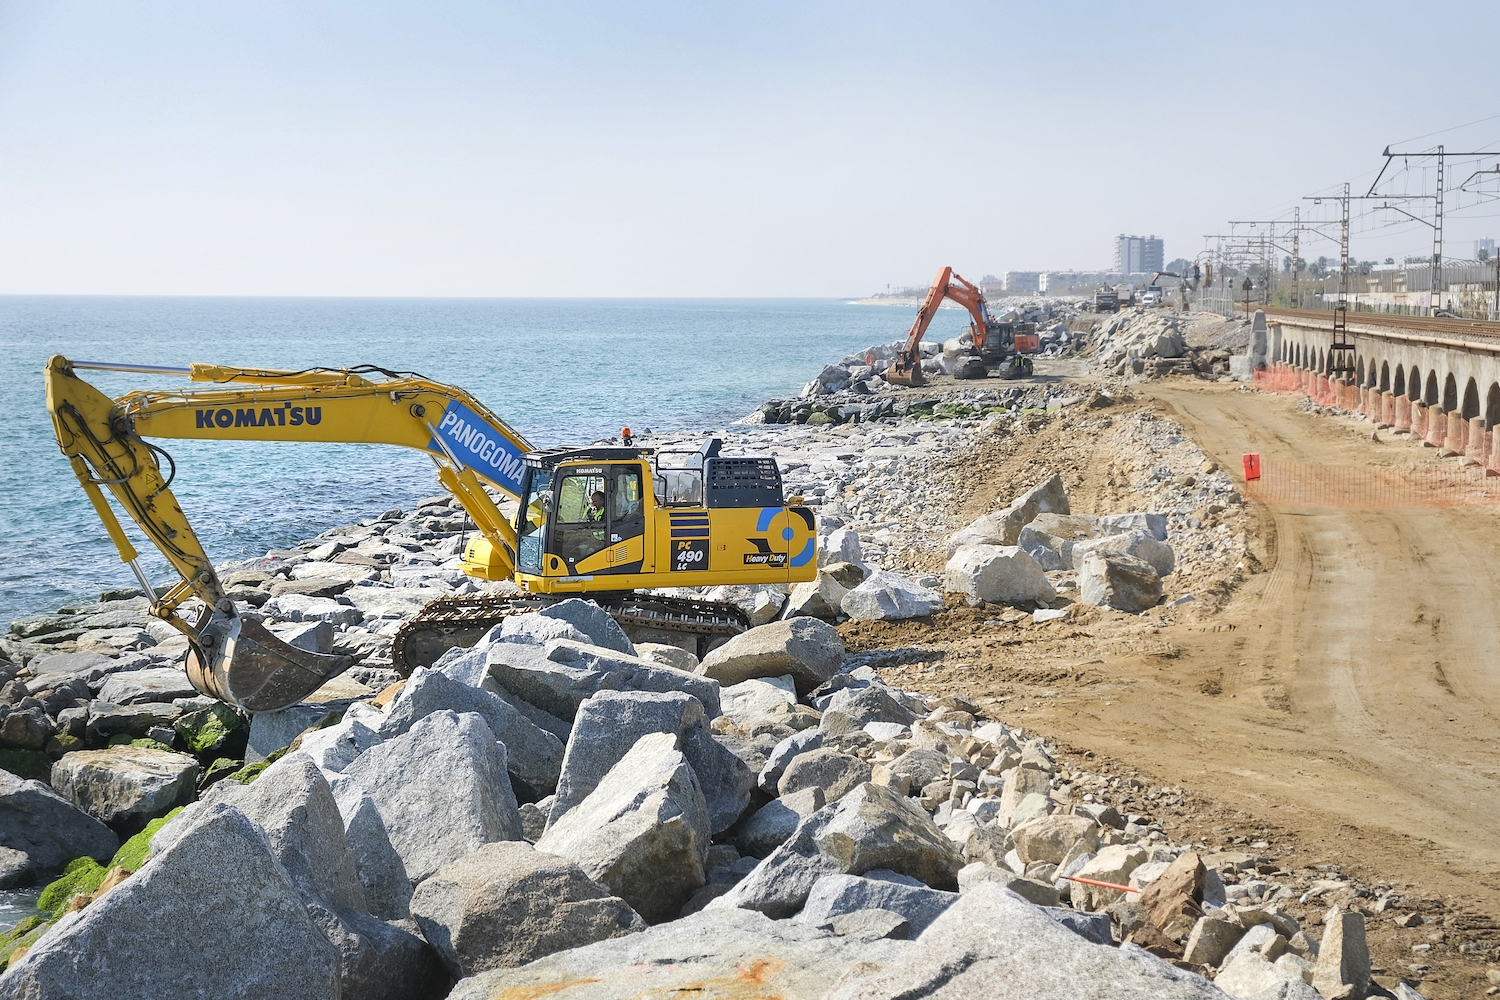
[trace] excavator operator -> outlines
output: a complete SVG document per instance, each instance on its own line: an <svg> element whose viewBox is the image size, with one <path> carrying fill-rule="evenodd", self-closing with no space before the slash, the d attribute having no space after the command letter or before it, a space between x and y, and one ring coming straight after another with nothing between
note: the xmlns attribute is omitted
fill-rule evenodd
<svg viewBox="0 0 1500 1000"><path fill-rule="evenodd" d="M595 491L591 496L589 505L585 513L585 521L592 523L599 523L604 521L605 513L606 495L601 491Z"/></svg>

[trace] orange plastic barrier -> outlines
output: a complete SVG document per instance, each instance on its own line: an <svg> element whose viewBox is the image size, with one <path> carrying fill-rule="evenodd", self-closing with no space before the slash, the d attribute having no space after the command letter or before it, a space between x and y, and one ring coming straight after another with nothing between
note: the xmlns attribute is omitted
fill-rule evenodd
<svg viewBox="0 0 1500 1000"><path fill-rule="evenodd" d="M1430 447L1441 448L1447 436L1447 415L1440 407L1434 406L1428 408L1428 415L1425 441Z"/></svg>
<svg viewBox="0 0 1500 1000"><path fill-rule="evenodd" d="M1274 505L1350 509L1390 509L1446 507L1500 503L1500 482L1482 467L1437 463L1408 466L1335 466L1272 460L1255 455L1258 474L1255 479L1247 479L1245 495L1248 500Z"/></svg>

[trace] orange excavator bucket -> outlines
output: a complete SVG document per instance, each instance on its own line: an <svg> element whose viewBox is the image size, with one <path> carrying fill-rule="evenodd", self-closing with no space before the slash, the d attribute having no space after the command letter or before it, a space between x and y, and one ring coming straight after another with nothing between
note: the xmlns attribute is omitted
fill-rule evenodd
<svg viewBox="0 0 1500 1000"><path fill-rule="evenodd" d="M198 691L252 712L274 711L295 704L353 664L352 656L319 654L292 647L255 620L234 613L215 610L191 642L186 667L189 680Z"/></svg>

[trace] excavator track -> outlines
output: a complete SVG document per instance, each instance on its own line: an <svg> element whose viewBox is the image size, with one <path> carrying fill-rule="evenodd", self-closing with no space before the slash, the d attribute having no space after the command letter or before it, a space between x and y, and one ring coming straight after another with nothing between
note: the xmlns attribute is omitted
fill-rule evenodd
<svg viewBox="0 0 1500 1000"><path fill-rule="evenodd" d="M391 643L392 666L405 678L418 666L430 666L449 648L474 646L484 634L507 617L535 611L567 599L568 595L521 594L508 596L476 595L442 598L432 602L398 630ZM742 610L732 604L637 593L587 595L613 617L634 641L653 641L651 633L696 637L696 654L702 657L712 648L750 628L750 620Z"/></svg>

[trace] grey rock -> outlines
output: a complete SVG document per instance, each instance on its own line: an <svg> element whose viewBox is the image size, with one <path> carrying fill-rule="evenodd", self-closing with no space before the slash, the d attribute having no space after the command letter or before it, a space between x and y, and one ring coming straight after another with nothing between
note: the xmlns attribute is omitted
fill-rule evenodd
<svg viewBox="0 0 1500 1000"><path fill-rule="evenodd" d="M582 702L601 690L628 690L665 692L684 691L699 699L711 719L720 713L717 683L619 652L559 639L543 647L497 641L487 652L487 663L491 676L502 688L570 724Z"/></svg>
<svg viewBox="0 0 1500 1000"><path fill-rule="evenodd" d="M1029 865L1038 862L1061 864L1066 857L1082 852L1097 852L1099 845L1099 828L1092 818L1075 815L1055 815L1034 818L1017 826L1013 832L1015 850L1021 861Z"/></svg>
<svg viewBox="0 0 1500 1000"><path fill-rule="evenodd" d="M720 696L723 714L737 725L747 726L773 715L785 712L796 704L795 683L789 674L773 678L753 678L721 689Z"/></svg>
<svg viewBox="0 0 1500 1000"><path fill-rule="evenodd" d="M962 868L958 875L960 892L966 892L982 882L995 882L1037 906L1054 908L1060 905L1059 891L1053 886L1020 876L1006 868L976 861Z"/></svg>
<svg viewBox="0 0 1500 1000"><path fill-rule="evenodd" d="M1006 509L987 514L950 536L945 555L950 558L963 547L974 545L1015 546L1021 529L1042 513L1070 514L1067 496L1059 475L1054 476L1018 497Z"/></svg>
<svg viewBox="0 0 1500 1000"><path fill-rule="evenodd" d="M184 671L175 667L157 667L112 674L108 676L99 692L99 700L119 705L129 705L153 702L169 703L178 698L192 697L197 694Z"/></svg>
<svg viewBox="0 0 1500 1000"><path fill-rule="evenodd" d="M1081 603L1096 606L1106 606L1133 613L1149 609L1160 601L1162 594L1161 580L1153 567L1144 561L1127 555L1090 553L1082 557L1078 570L1079 598Z"/></svg>
<svg viewBox="0 0 1500 1000"><path fill-rule="evenodd" d="M1003 984L1006 995L1036 1000L1072 1000L1079 997L1108 997L1112 1000L1222 1000L1222 994L1203 978L1183 971L1131 944L1116 948L1094 945L1052 919L1047 913L993 883L976 885L932 924L903 959L867 976L852 978L828 991L828 1000L870 1000L917 996L945 1000L994 997L996 984Z"/></svg>
<svg viewBox="0 0 1500 1000"><path fill-rule="evenodd" d="M411 901L415 919L454 977L463 978L492 969L514 967L562 951L645 930L647 924L622 900L613 896L569 860L537 851L526 843L508 842L488 845L438 870L420 885Z"/></svg>
<svg viewBox="0 0 1500 1000"><path fill-rule="evenodd" d="M37 873L36 867L29 855L22 851L0 846L0 889L9 889L30 883Z"/></svg>
<svg viewBox="0 0 1500 1000"><path fill-rule="evenodd" d="M1098 533L1096 519L1086 515L1041 514L1019 531L1017 546L1033 557L1044 570L1049 572L1073 569L1073 547L1076 542L1096 537Z"/></svg>
<svg viewBox="0 0 1500 1000"><path fill-rule="evenodd" d="M820 929L828 930L837 935L865 940L875 940L885 938L908 941L914 933L909 921L899 913L879 908L870 908L836 916L818 925Z"/></svg>
<svg viewBox="0 0 1500 1000"><path fill-rule="evenodd" d="M1168 537L1167 519L1161 514L1142 512L1130 512L1121 514L1098 516L1099 533L1104 535L1115 534L1125 534L1141 531L1160 541L1166 541Z"/></svg>
<svg viewBox="0 0 1500 1000"><path fill-rule="evenodd" d="M145 868L81 911L67 915L0 978L0 997L109 997L113 1000L159 1000L167 983L173 995L223 997L238 1000L308 1000L340 996L339 953L315 924L255 824L230 806L214 805L189 835L181 838Z"/></svg>
<svg viewBox="0 0 1500 1000"><path fill-rule="evenodd" d="M291 647L315 653L326 654L332 653L335 633L332 624L326 621L291 623L272 627L271 631L279 639Z"/></svg>
<svg viewBox="0 0 1500 1000"><path fill-rule="evenodd" d="M696 669L699 659L695 654L679 646L663 643L652 643L642 642L635 645L637 655L644 659L690 673Z"/></svg>
<svg viewBox="0 0 1500 1000"><path fill-rule="evenodd" d="M621 626L594 602L577 599L567 599L536 612L539 616L567 622L584 635L590 644L634 656L636 650Z"/></svg>
<svg viewBox="0 0 1500 1000"><path fill-rule="evenodd" d="M926 616L942 610L944 606L942 594L898 573L878 569L872 571L856 586L843 595L840 605L842 612L855 621L903 620Z"/></svg>
<svg viewBox="0 0 1500 1000"><path fill-rule="evenodd" d="M977 601L1011 604L1030 602L1048 602L1055 596L1055 591L1044 574L1043 569L1031 555L1017 547L975 544L964 546L956 550L945 565L943 586L946 592L964 594Z"/></svg>
<svg viewBox="0 0 1500 1000"><path fill-rule="evenodd" d="M103 745L113 736L124 735L134 738L144 738L151 728L170 727L183 712L177 705L154 703L146 703L128 706L118 706L99 700L90 705L85 739L92 745Z"/></svg>
<svg viewBox="0 0 1500 1000"><path fill-rule="evenodd" d="M418 883L436 869L490 842L522 839L522 824L507 772L506 753L479 715L440 711L422 718L405 734L368 750L342 772L370 796L413 884Z"/></svg>
<svg viewBox="0 0 1500 1000"><path fill-rule="evenodd" d="M1324 996L1300 978L1295 980L1283 980L1249 996L1245 1000L1324 1000ZM1395 1000L1423 1000L1422 996L1404 983L1399 983L1394 991Z"/></svg>
<svg viewBox="0 0 1500 1000"><path fill-rule="evenodd" d="M888 765L888 769L894 773L909 778L912 789L918 789L946 777L948 762L947 756L933 749L915 748L906 751Z"/></svg>
<svg viewBox="0 0 1500 1000"><path fill-rule="evenodd" d="M951 905L959 898L959 893L930 889L913 879L902 876L887 878L881 877L892 873L873 871L864 876L840 875L824 876L815 882L803 909L794 919L819 926L835 917L873 908L888 910L899 914L909 922L913 936L919 935Z"/></svg>
<svg viewBox="0 0 1500 1000"><path fill-rule="evenodd" d="M707 807L694 772L669 733L644 735L583 802L554 823L537 843L537 849L570 859L649 921L657 922L675 917L686 901L705 882L704 869L710 838Z"/></svg>
<svg viewBox="0 0 1500 1000"><path fill-rule="evenodd" d="M80 679L91 683L114 673L143 669L152 663L148 657L138 654L111 657L95 652L76 652L36 657L27 665L33 679L27 683L36 690L61 687Z"/></svg>
<svg viewBox="0 0 1500 1000"><path fill-rule="evenodd" d="M61 871L66 863L78 857L91 856L103 862L109 860L119 847L119 840L109 828L68 801L42 782L23 779L0 769L0 846L24 853L41 872Z"/></svg>
<svg viewBox="0 0 1500 1000"><path fill-rule="evenodd" d="M383 821L372 799L353 781L339 774L331 783L355 866L356 874L364 892L367 912L383 920L398 920L408 917L412 886L401 858L391 843Z"/></svg>
<svg viewBox="0 0 1500 1000"><path fill-rule="evenodd" d="M1117 844L1100 848L1097 854L1082 867L1073 873L1079 877L1117 885L1128 885L1133 871L1147 860L1148 855L1144 849L1133 844ZM1070 899L1074 908L1080 910L1099 911L1123 897L1123 892L1073 881L1070 885Z"/></svg>
<svg viewBox="0 0 1500 1000"><path fill-rule="evenodd" d="M201 767L193 756L149 748L122 745L94 751L77 751L66 754L53 765L51 783L57 792L78 807L108 825L130 827L140 825L194 799Z"/></svg>
<svg viewBox="0 0 1500 1000"><path fill-rule="evenodd" d="M393 701L379 730L381 737L387 739L404 734L418 720L438 710L478 714L483 718L497 740L505 744L509 771L519 797L531 801L556 791L564 757L564 745L556 736L534 725L509 703L488 691L457 682L442 672L417 667Z"/></svg>
<svg viewBox="0 0 1500 1000"><path fill-rule="evenodd" d="M0 745L9 748L35 751L43 749L54 733L54 727L42 707L33 702L32 706L8 712L0 723Z"/></svg>
<svg viewBox="0 0 1500 1000"><path fill-rule="evenodd" d="M859 758L827 748L821 748L796 756L785 770L778 784L778 794L784 796L815 787L821 790L826 802L835 802L854 789L869 781L873 772L870 764Z"/></svg>
<svg viewBox="0 0 1500 1000"><path fill-rule="evenodd" d="M1127 534L1116 534L1097 539L1079 542L1073 548L1073 563L1071 568L1081 568L1082 560L1090 553L1131 556L1149 563L1158 576L1168 576L1175 569L1175 555L1171 546L1145 532L1135 532Z"/></svg>
<svg viewBox="0 0 1500 1000"><path fill-rule="evenodd" d="M698 668L699 673L726 686L740 683L751 678L791 675L800 694L807 694L825 682L838 670L844 655L844 642L836 629L824 622L809 617L799 617L755 627L738 635L708 654Z"/></svg>
<svg viewBox="0 0 1500 1000"><path fill-rule="evenodd" d="M470 1000L549 995L566 983L567 1000L619 1000L626 997L701 996L715 1000L741 995L794 1000L819 1000L831 985L856 966L879 968L897 964L913 945L908 942L836 936L808 925L770 919L751 911L706 912L650 928L645 932L560 952L516 969L494 970L459 982L448 1000Z"/></svg>
<svg viewBox="0 0 1500 1000"><path fill-rule="evenodd" d="M790 838L802 820L821 809L826 804L821 788L811 787L770 801L752 814L741 827L735 842L744 854L757 858L766 857Z"/></svg>
<svg viewBox="0 0 1500 1000"><path fill-rule="evenodd" d="M1042 907L1043 911L1056 922L1090 943L1105 946L1112 946L1111 917L1106 913L1091 913L1081 912L1065 907Z"/></svg>
<svg viewBox="0 0 1500 1000"><path fill-rule="evenodd" d="M340 996L365 1000L440 1000L448 993L449 976L437 955L410 921L388 923L358 911L335 912L315 902L308 903L308 912L314 923L338 951L340 963Z"/></svg>
<svg viewBox="0 0 1500 1000"><path fill-rule="evenodd" d="M300 735L309 728L319 724L334 711L327 704L304 702L276 711L255 713L251 720L246 757L247 763L261 760L273 753L288 746Z"/></svg>
<svg viewBox="0 0 1500 1000"><path fill-rule="evenodd" d="M711 904L711 908L732 907L755 909L777 918L791 916L802 907L817 880L827 874L860 874L881 868L913 877L933 888L957 889L956 874L963 865L956 847L915 802L875 784L865 784L804 820L788 841L778 848L728 894Z"/></svg>
<svg viewBox="0 0 1500 1000"><path fill-rule="evenodd" d="M773 795L778 794L779 781L787 766L797 755L822 747L823 734L818 729L808 729L785 738L776 744L757 778L757 784L763 791Z"/></svg>
<svg viewBox="0 0 1500 1000"><path fill-rule="evenodd" d="M533 612L509 617L500 625L498 637L499 641L540 646L557 639L566 639L587 643L588 636L563 619L551 618Z"/></svg>
<svg viewBox="0 0 1500 1000"><path fill-rule="evenodd" d="M1194 965L1209 966L1218 966L1245 934L1245 929L1238 920L1231 920L1223 916L1210 914L1200 918L1191 931L1184 948L1184 960Z"/></svg>
<svg viewBox="0 0 1500 1000"><path fill-rule="evenodd" d="M835 692L823 714L819 728L828 737L842 736L862 729L869 723L892 723L907 727L916 720L916 714L892 697L883 684L872 684L861 688L848 688Z"/></svg>
<svg viewBox="0 0 1500 1000"><path fill-rule="evenodd" d="M1371 963L1365 932L1364 915L1356 911L1342 912L1331 911L1325 918L1325 929L1319 948L1316 968L1313 975L1312 986L1325 997L1348 996L1361 999L1368 992L1370 983Z"/></svg>
<svg viewBox="0 0 1500 1000"><path fill-rule="evenodd" d="M549 823L553 824L590 794L607 772L635 746L640 737L652 733L670 733L695 773L708 807L711 831L717 833L730 827L745 809L755 777L740 759L717 742L706 725L703 707L695 698L681 692L602 691L581 705L569 743Z"/></svg>

